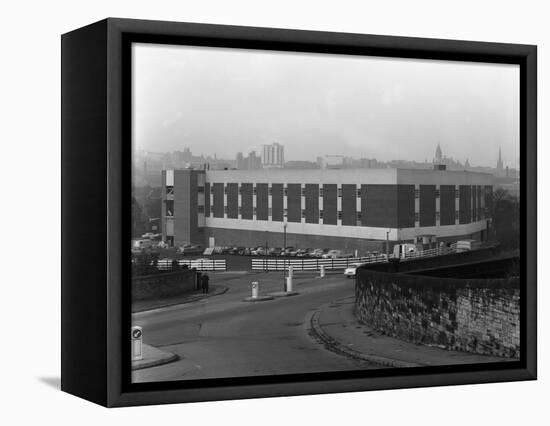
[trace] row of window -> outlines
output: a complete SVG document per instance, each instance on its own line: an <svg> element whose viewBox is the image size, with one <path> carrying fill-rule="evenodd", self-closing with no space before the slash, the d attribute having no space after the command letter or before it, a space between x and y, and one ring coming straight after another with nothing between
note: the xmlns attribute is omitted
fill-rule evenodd
<svg viewBox="0 0 550 426"><path fill-rule="evenodd" d="M356 197L361 199L362 193L361 188L356 188ZM415 188L414 194L416 199L420 199L420 190ZM321 185L319 188L319 196L324 198L324 190ZM342 196L342 188L337 188L337 195L340 199ZM440 198L440 190L436 189L435 192L435 198ZM198 186L198 193L204 193L205 189L201 186ZM284 196L288 196L288 188L284 186L283 192ZM301 188L301 196L304 197L306 196L306 192L305 188ZM257 187L253 185L253 195L257 195ZM227 185L224 185L224 194L228 194L228 189ZM480 195L483 196L485 189L482 187L480 187ZM268 189L269 196L272 196L272 188L271 185ZM455 198L459 198L459 191L458 188L455 192ZM242 186L238 187L239 194L242 194ZM166 187L168 192L168 188L172 188L170 194L173 194L173 187ZM472 186L473 189L477 186ZM475 193L475 189L472 193Z"/></svg>
<svg viewBox="0 0 550 426"><path fill-rule="evenodd" d="M476 212L477 220L483 219L485 216L489 216L489 208L479 209ZM356 212L356 219L359 223L362 219L362 215L361 212ZM205 213L205 206L198 206L198 213ZM337 214L338 220L342 220L343 216L343 212L338 210ZM306 210L302 209L301 212L301 217L305 219L306 217ZM415 222L419 222L420 218L419 213L415 213ZM284 217L288 217L288 210L284 208L283 213ZM323 219L323 210L319 210L319 219ZM440 219L440 212L436 212L435 215L438 222ZM214 214L214 207L212 206L210 210L210 215L213 216ZM238 207L238 214L242 216L242 207ZM268 216L272 216L272 208L268 208ZM257 215L257 210L255 206L253 209L253 216ZM226 205L224 208L224 214L228 214L228 208ZM458 209L455 213L455 217L459 218L459 212Z"/></svg>

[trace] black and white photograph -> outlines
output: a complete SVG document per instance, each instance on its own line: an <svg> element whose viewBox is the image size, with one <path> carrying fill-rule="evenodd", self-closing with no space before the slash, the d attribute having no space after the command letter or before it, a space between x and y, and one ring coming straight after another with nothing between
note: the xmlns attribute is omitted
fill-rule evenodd
<svg viewBox="0 0 550 426"><path fill-rule="evenodd" d="M131 266L131 383L146 383L335 372L512 363L521 361L520 220L520 65L511 64L132 42L131 50L131 241L127 241Z"/></svg>

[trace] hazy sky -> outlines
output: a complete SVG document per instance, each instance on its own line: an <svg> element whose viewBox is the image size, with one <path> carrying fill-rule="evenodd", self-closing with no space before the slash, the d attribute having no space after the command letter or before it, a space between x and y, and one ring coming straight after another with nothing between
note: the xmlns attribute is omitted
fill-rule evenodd
<svg viewBox="0 0 550 426"><path fill-rule="evenodd" d="M402 159L422 161L433 158L436 145L440 143L444 154L463 162L468 158L472 166L481 165L495 166L500 146L505 164L518 168L519 158L519 66L507 65L318 54L143 44L133 46L133 120L134 148L160 152L180 150L188 146L195 155L214 155L223 158L234 158L238 151L245 153L267 143L278 142L285 145L285 160L315 160L318 155L334 154L383 160Z"/></svg>

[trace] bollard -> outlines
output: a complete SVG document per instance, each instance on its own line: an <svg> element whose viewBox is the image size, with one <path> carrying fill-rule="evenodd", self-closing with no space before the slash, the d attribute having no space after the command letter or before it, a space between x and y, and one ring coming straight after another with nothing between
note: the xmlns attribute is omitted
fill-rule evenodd
<svg viewBox="0 0 550 426"><path fill-rule="evenodd" d="M323 278L325 277L325 265L321 265L320 268L320 277Z"/></svg>
<svg viewBox="0 0 550 426"><path fill-rule="evenodd" d="M255 281L253 282L252 283L252 298L258 298L259 294L259 282Z"/></svg>
<svg viewBox="0 0 550 426"><path fill-rule="evenodd" d="M143 360L142 341L142 327L138 326L133 326L131 329L131 342L132 340L131 351L132 359L133 361L138 360Z"/></svg>
<svg viewBox="0 0 550 426"><path fill-rule="evenodd" d="M289 266L288 273L286 289L287 292L292 292L293 290L293 267L291 266Z"/></svg>

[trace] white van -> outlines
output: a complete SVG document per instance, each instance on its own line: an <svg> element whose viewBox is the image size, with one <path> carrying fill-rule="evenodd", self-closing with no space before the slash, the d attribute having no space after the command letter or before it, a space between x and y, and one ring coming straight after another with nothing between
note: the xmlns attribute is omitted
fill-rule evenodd
<svg viewBox="0 0 550 426"><path fill-rule="evenodd" d="M136 240L132 240L132 251L135 252L139 252L145 249L151 248L153 245L153 241L149 239L138 239Z"/></svg>

